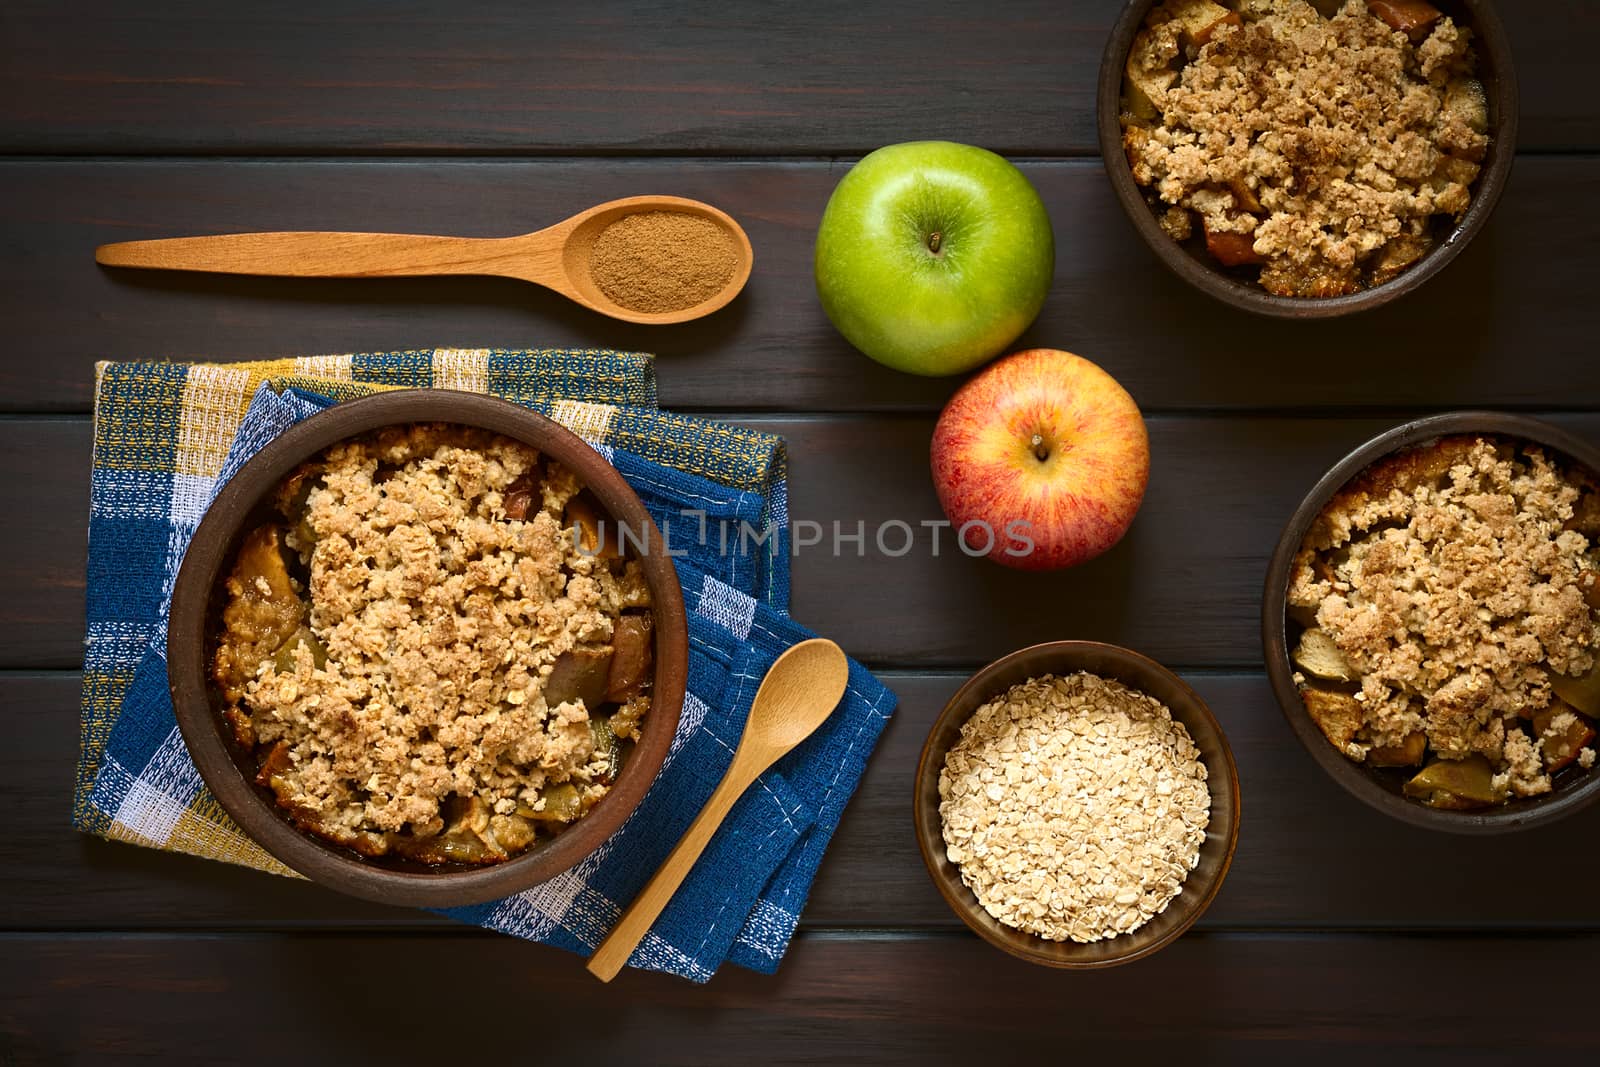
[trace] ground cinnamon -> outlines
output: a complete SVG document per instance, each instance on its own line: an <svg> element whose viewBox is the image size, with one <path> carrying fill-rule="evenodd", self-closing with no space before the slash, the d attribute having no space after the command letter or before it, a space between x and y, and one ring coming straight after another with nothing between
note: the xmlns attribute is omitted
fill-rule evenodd
<svg viewBox="0 0 1600 1067"><path fill-rule="evenodd" d="M661 313L689 308L714 296L726 287L737 267L736 245L722 228L707 218L682 212L655 210L629 214L608 225L597 237L591 251L590 272L600 291L618 304L636 312Z"/></svg>

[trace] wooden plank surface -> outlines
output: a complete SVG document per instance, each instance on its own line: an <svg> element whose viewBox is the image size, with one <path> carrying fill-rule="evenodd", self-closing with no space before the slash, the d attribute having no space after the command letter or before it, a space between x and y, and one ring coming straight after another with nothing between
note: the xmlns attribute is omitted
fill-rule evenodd
<svg viewBox="0 0 1600 1067"><path fill-rule="evenodd" d="M1600 919L1588 895L1570 888L1600 882L1600 854L1576 844L1600 835L1600 808L1552 826L1495 839L1462 839L1408 827L1359 805L1322 774L1289 731L1263 676L1203 673L1186 676L1223 723L1239 766L1244 800L1239 849L1224 888L1200 925L1206 929L1438 929L1600 931ZM17 816L0 849L0 863L7 872L8 914L0 927L19 930L340 929L439 927L444 921L417 912L366 905L318 887L221 864L73 835L65 827L65 793L76 755L78 674L0 674L0 801ZM911 830L912 779L920 748L935 717L963 679L961 675L886 674L901 701L825 860L803 920L808 928L956 928L957 921L935 891L922 865Z"/></svg>
<svg viewBox="0 0 1600 1067"><path fill-rule="evenodd" d="M1547 411L1573 431L1600 438L1600 379L1587 312L1600 225L1580 207L1600 192L1600 113L1589 90L1600 7L1575 0L1500 5L1521 61L1523 154L1494 222L1458 263L1419 293L1370 316L1309 326L1260 321L1213 305L1163 272L1115 206L1094 153L1092 83L1117 0L972 5L964 0L709 8L640 0L611 5L331 1L264 5L10 0L0 18L0 466L13 519L0 539L0 803L13 818L0 845L6 904L0 935L0 1064L246 1058L340 1063L453 1057L529 1017L541 1059L668 1063L1061 1058L1468 1064L1591 1053L1598 1031L1583 970L1600 945L1600 921L1584 888L1600 881L1600 809L1509 838L1432 835L1368 811L1333 785L1294 740L1259 671L1258 584L1280 524L1315 478L1351 446L1412 413L1473 405ZM822 524L824 540L795 559L795 614L883 672L902 700L824 863L797 942L776 978L729 971L704 988L650 974L593 984L574 957L238 868L85 838L67 825L82 643L91 364L101 358L241 358L406 347L570 344L656 351L665 406L734 418L790 440L794 518ZM1021 343L1074 349L1106 365L1150 412L1155 471L1145 508L1125 544L1087 568L1029 578L918 541L908 557L827 545L831 528L938 518L925 457L932 417L957 383L901 377L866 361L834 333L816 303L809 260L818 213L852 158L885 142L932 136L982 143L1017 156L1045 198L1058 236L1058 272L1043 316ZM1011 961L961 930L926 879L909 825L911 778L925 730L968 669L1022 644L1065 636L1111 639L1183 668L1230 734L1245 790L1241 842L1229 881L1199 928L1153 959L1099 975L1054 974ZM654 332L609 322L521 284L471 279L309 282L110 272L91 263L94 244L143 237L274 228L391 229L487 236L532 229L607 198L655 190L704 197L739 217L755 242L756 272L744 297L707 322Z"/></svg>
<svg viewBox="0 0 1600 1067"><path fill-rule="evenodd" d="M801 937L775 978L728 969L701 988L657 975L627 973L609 986L596 982L573 956L494 937L258 936L214 937L8 937L0 940L9 965L0 974L0 1058L19 1063L97 1062L112 1056L147 1058L165 1064L210 1064L239 1057L297 1063L455 1062L464 1043L499 1045L513 1032L544 1061L671 1064L780 1063L1133 1062L1469 1064L1531 1062L1592 1052L1592 992L1583 981L1540 981L1538 1014L1516 1025L1484 1004L1494 975L1581 975L1600 946L1599 938L1479 939L1191 935L1149 960L1095 975L1052 972L1013 960L967 935L936 939Z"/></svg>
<svg viewBox="0 0 1600 1067"><path fill-rule="evenodd" d="M839 642L853 655L874 666L971 667L1031 643L1072 636L1131 646L1173 666L1250 667L1260 663L1258 598L1266 562L1283 524L1312 484L1348 450L1401 420L1163 416L1150 419L1153 476L1141 512L1123 542L1091 565L1037 575L1016 571L961 554L949 532L922 525L943 520L929 477L927 451L933 423L926 417L741 416L740 423L785 436L791 457L790 510L798 537L821 539L793 556L793 615ZM0 668L75 668L81 664L90 428L87 417L0 419L0 479L30 522L0 531L0 579L11 592L10 610L0 615ZM1553 420L1591 438L1600 438L1600 415L1558 415ZM905 532L887 529L881 548L875 533L892 520L912 527L912 550L901 556Z"/></svg>
<svg viewBox="0 0 1600 1067"><path fill-rule="evenodd" d="M136 6L110 0L9 0L0 16L0 147L15 152L339 153L391 152L856 154L889 142L937 135L1031 156L1095 152L1093 86L1106 36L1122 0L1016 0L995 6L936 0L859 3L843 0L784 5L684 5L655 0L602 5L426 1L376 8L359 0L226 5L190 0ZM1600 125L1587 92L1600 13L1583 0L1499 3L1518 58L1523 91L1522 146L1540 150L1600 147Z"/></svg>
<svg viewBox="0 0 1600 1067"><path fill-rule="evenodd" d="M811 266L815 226L843 163L588 160L521 162L0 162L0 312L11 342L0 349L0 411L88 411L94 360L111 358L231 359L414 347L598 345L657 352L662 402L679 410L938 410L957 383L893 373L858 354L831 328L816 299ZM1052 213L1058 249L1055 284L1041 317L1018 343L1072 349L1108 367L1146 410L1592 406L1600 402L1600 361L1582 358L1593 346L1588 320L1578 312L1590 298L1591 273L1580 269L1600 241L1600 218L1572 207L1600 196L1600 156L1523 158L1488 230L1442 275L1392 307L1344 320L1291 324L1255 318L1210 301L1168 273L1137 239L1095 161L1023 164ZM102 242L214 232L279 229L407 230L477 236L529 231L606 198L667 190L716 202L744 222L755 248L756 270L744 295L707 321L668 328L632 327L599 317L531 285L503 279L288 280L178 274L98 268L91 253Z"/></svg>

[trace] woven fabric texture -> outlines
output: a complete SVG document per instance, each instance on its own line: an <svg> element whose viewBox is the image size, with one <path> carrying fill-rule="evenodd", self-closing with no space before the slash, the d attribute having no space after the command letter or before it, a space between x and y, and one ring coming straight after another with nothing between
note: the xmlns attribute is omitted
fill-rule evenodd
<svg viewBox="0 0 1600 1067"><path fill-rule="evenodd" d="M549 415L588 441L627 478L681 557L676 560L690 622L689 692L667 762L647 796L622 828L572 871L515 897L447 913L463 921L586 954L597 944L685 829L726 770L760 679L781 651L812 635L787 617L789 549L782 439L730 425L658 411L650 357L609 351L443 349L232 364L108 363L98 367L91 501L86 646L80 757L73 809L78 828L104 837L294 875L240 831L205 789L176 728L166 683L165 612L183 553L215 490L253 454L290 425L344 399L391 388L449 388L497 395ZM724 960L765 973L775 969L791 938L821 858L895 702L894 694L854 662L847 697L826 725L750 788L629 964L705 981Z"/></svg>

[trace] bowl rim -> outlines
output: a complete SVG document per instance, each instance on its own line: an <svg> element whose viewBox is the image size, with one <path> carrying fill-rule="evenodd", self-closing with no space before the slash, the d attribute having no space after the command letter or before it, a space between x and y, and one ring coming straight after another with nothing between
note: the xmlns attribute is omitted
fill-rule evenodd
<svg viewBox="0 0 1600 1067"><path fill-rule="evenodd" d="M1427 416L1402 423L1373 437L1351 450L1314 484L1287 521L1268 563L1262 600L1262 643L1266 670L1276 701L1298 740L1322 769L1349 793L1368 806L1417 827L1462 834L1504 833L1543 825L1576 812L1600 798L1600 773L1591 772L1579 783L1563 792L1514 801L1508 806L1478 812L1457 812L1434 809L1385 789L1371 769L1354 763L1335 750L1306 714L1294 683L1288 643L1287 593L1290 567L1309 527L1332 496L1373 463L1400 450L1445 436L1472 434L1518 439L1548 448L1600 475L1600 448L1559 427L1529 416L1482 410L1464 410Z"/></svg>
<svg viewBox="0 0 1600 1067"><path fill-rule="evenodd" d="M661 536L640 500L610 463L582 439L546 416L496 397L442 389L407 389L382 392L339 403L290 427L255 454L217 492L190 540L173 589L166 646L169 688L180 732L200 775L224 810L254 842L287 866L314 881L347 894L385 904L443 908L480 903L517 893L566 871L595 851L628 817L654 781L676 731L685 693L687 666L687 625L679 582ZM503 862L484 867L432 872L387 869L295 828L242 774L211 704L205 661L209 607L214 590L253 510L292 468L333 444L382 427L427 422L451 423L486 429L530 444L571 468L614 517L647 535L640 561L652 590L656 641L656 662L651 712L633 755L605 797L582 819L557 837Z"/></svg>
<svg viewBox="0 0 1600 1067"><path fill-rule="evenodd" d="M1038 643L1015 650L975 671L952 695L930 725L919 755L912 788L913 825L924 867L947 907L985 942L1020 960L1061 970L1102 970L1146 958L1178 940L1208 909L1226 880L1237 846L1242 808L1238 770L1226 733L1207 704L1179 675L1150 657L1121 646L1090 640L1061 640ZM935 738L956 714L957 707L977 696L968 717L987 699L997 695L995 678L1020 661L1039 656L1074 664L1070 673L1088 669L1078 664L1086 654L1103 656L1169 681L1184 698L1190 709L1208 723L1215 734L1222 759L1219 767L1204 759L1209 779L1222 772L1232 816L1223 851L1207 873L1210 881L1197 896L1189 894L1190 882L1199 868L1186 877L1182 899L1188 913L1160 937L1113 956L1095 960L1065 959L1053 953L1075 943L1051 941L1008 927L1036 950L977 922L957 902L962 895L981 911L975 896L960 879L945 872L941 823L936 803L930 813L925 802L931 780L937 797L937 779L945 753L938 753L939 766L935 766ZM1096 943L1115 946L1117 937Z"/></svg>
<svg viewBox="0 0 1600 1067"><path fill-rule="evenodd" d="M1123 149L1120 119L1123 71L1134 38L1149 11L1162 0L1127 0L1108 38L1102 57L1097 82L1097 134L1103 166L1118 200L1133 227L1165 266L1194 287L1233 307L1267 317L1295 320L1322 320L1381 307L1414 290L1444 269L1483 229L1503 193L1515 164L1520 97L1510 40L1491 0L1455 0L1469 11L1479 50L1479 62L1488 66L1488 75L1480 77L1491 103L1493 138L1469 208L1448 235L1419 262L1389 282L1352 294L1324 299L1276 296L1251 283L1231 278L1193 256L1162 231L1133 176Z"/></svg>

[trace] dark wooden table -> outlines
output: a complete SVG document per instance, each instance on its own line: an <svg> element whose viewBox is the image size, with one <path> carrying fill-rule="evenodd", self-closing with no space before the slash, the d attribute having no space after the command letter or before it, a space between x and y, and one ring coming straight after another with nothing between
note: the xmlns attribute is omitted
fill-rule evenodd
<svg viewBox="0 0 1600 1067"><path fill-rule="evenodd" d="M1322 775L1289 734L1262 676L1256 610L1266 554L1294 503L1329 463L1375 431L1420 412L1479 405L1533 410L1600 438L1600 361L1593 356L1600 131L1592 84L1600 8L1577 0L1501 4L1521 62L1523 154L1495 221L1452 268L1398 306L1350 321L1302 326L1254 320L1206 301L1163 272L1120 215L1094 154L1092 80L1118 0L727 5L325 0L276 4L7 0L0 10L0 466L9 520L0 550L0 811L0 1065L140 1055L178 1061L339 1062L512 1053L557 1062L920 1061L1043 1053L1463 1062L1592 1050L1600 1033L1590 961L1600 946L1600 810L1506 839L1449 838L1400 825L1359 806ZM657 352L663 403L783 433L791 445L794 515L821 522L938 517L925 459L932 419L954 382L906 378L869 363L834 334L813 296L810 243L826 196L853 159L878 145L925 136L980 143L1016 157L1047 200L1059 261L1049 305L1023 342L1078 350L1118 375L1149 415L1155 470L1144 509L1125 544L1092 565L1038 579L959 557L802 554L794 573L794 614L882 672L903 699L823 868L795 945L775 978L726 969L707 987L636 973L602 988L565 954L244 870L83 838L68 823L81 659L92 362L104 358L224 359L405 347L588 344ZM916 854L909 813L914 758L933 715L970 669L1022 643L1092 637L1138 648L1187 673L1228 729L1241 771L1246 810L1233 874L1199 928L1157 957L1110 973L1063 975L1015 963L965 933L935 894ZM509 280L303 282L104 272L91 261L98 242L189 233L324 227L492 235L530 230L607 197L672 192L717 202L748 227L758 266L745 296L709 322L655 331L612 323Z"/></svg>

